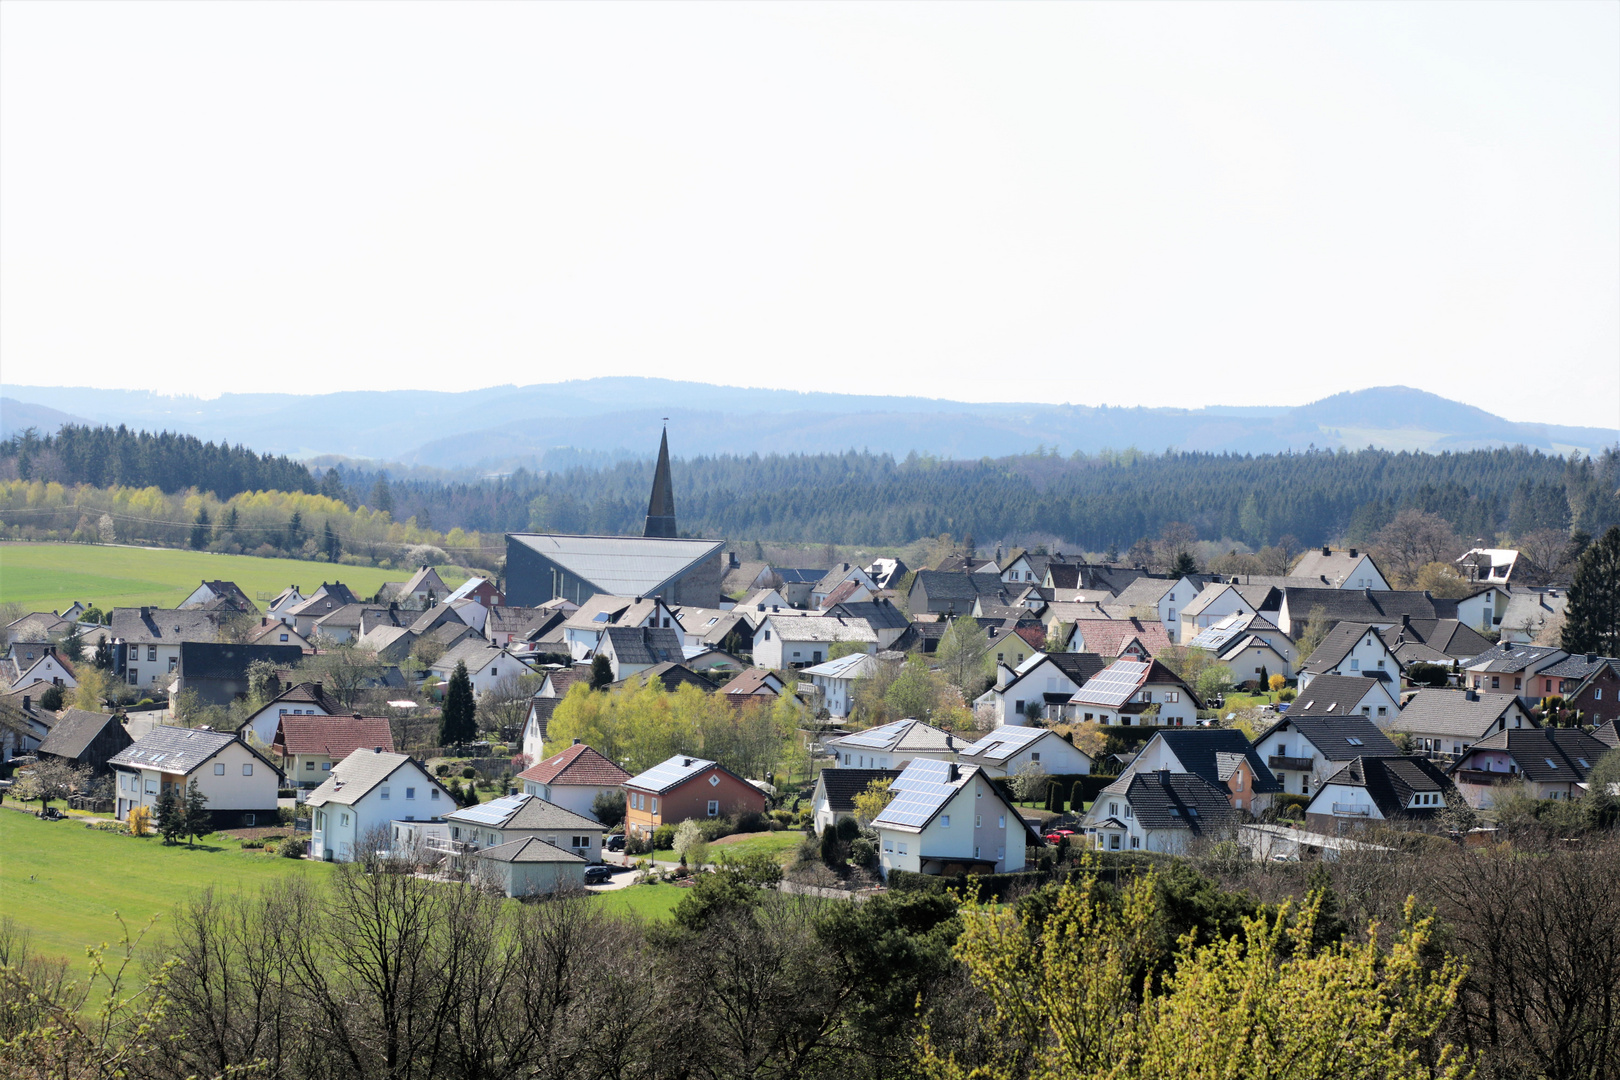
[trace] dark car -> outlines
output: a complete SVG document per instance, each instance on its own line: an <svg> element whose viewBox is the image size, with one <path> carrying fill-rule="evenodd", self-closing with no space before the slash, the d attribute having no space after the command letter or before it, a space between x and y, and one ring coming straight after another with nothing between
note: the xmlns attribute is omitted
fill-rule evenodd
<svg viewBox="0 0 1620 1080"><path fill-rule="evenodd" d="M626 838L624 834L615 834L607 837L604 844L606 850L614 852L619 852L624 850Z"/></svg>
<svg viewBox="0 0 1620 1080"><path fill-rule="evenodd" d="M611 881L613 874L612 868L605 865L591 865L584 871L584 883L588 885L599 885Z"/></svg>

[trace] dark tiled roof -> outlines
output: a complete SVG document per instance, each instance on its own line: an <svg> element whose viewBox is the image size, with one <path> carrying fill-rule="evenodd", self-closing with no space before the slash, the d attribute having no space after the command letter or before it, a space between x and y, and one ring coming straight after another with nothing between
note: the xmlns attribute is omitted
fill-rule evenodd
<svg viewBox="0 0 1620 1080"><path fill-rule="evenodd" d="M1246 757L1254 777L1254 792L1261 793L1282 791L1281 786L1241 732L1235 729L1209 728L1164 729L1156 737L1161 739L1187 771L1197 775L1211 783L1219 783L1230 773L1223 774L1218 757L1222 753Z"/></svg>
<svg viewBox="0 0 1620 1080"><path fill-rule="evenodd" d="M649 678L659 680L667 692L674 693L681 685L691 685L705 693L713 693L717 685L712 681L692 671L681 663L663 662L641 672L634 678Z"/></svg>
<svg viewBox="0 0 1620 1080"><path fill-rule="evenodd" d="M1288 716L1284 717L1260 734L1255 741L1256 745L1272 734L1281 731L1292 730L1304 738L1328 761L1342 761L1362 757L1402 757L1401 752L1382 730L1369 719L1356 714L1327 720ZM1351 743L1352 738L1360 743Z"/></svg>
<svg viewBox="0 0 1620 1080"><path fill-rule="evenodd" d="M587 863L587 859L576 853L564 850L536 837L530 836L482 849L474 853L474 858L506 863ZM592 823L596 827L600 828L600 823Z"/></svg>
<svg viewBox="0 0 1620 1080"><path fill-rule="evenodd" d="M653 627L608 627L604 632L604 644L611 643L613 653L621 664L639 664L652 665L667 662L678 663L684 658L679 636L673 628Z"/></svg>
<svg viewBox="0 0 1620 1080"><path fill-rule="evenodd" d="M1319 645L1303 663L1302 669L1314 674L1329 671L1341 664L1358 643L1367 635L1377 635L1374 625L1347 621L1341 621L1332 628Z"/></svg>
<svg viewBox="0 0 1620 1080"><path fill-rule="evenodd" d="M1465 802L1455 786L1435 763L1426 758L1405 757L1387 758L1355 758L1322 782L1321 791L1334 784L1364 788L1384 818L1432 819L1439 816L1446 806L1415 808L1409 805L1413 794L1421 792L1440 792L1449 807L1464 808Z"/></svg>
<svg viewBox="0 0 1620 1080"><path fill-rule="evenodd" d="M591 786L616 787L630 779L632 775L606 758L589 745L577 743L518 774L518 779L559 786Z"/></svg>
<svg viewBox="0 0 1620 1080"><path fill-rule="evenodd" d="M1587 654L1576 654L1536 673L1541 676L1582 680L1606 666L1614 666L1620 671L1620 659Z"/></svg>
<svg viewBox="0 0 1620 1080"><path fill-rule="evenodd" d="M865 791L872 781L893 780L901 774L899 770L844 768L826 768L819 774L818 779L826 793L830 809L835 813L853 813L855 796Z"/></svg>
<svg viewBox="0 0 1620 1080"><path fill-rule="evenodd" d="M1289 716L1299 718L1335 718L1347 715L1360 715L1359 704L1377 681L1358 675L1320 675L1312 679L1307 687L1299 692L1289 711Z"/></svg>
<svg viewBox="0 0 1620 1080"><path fill-rule="evenodd" d="M183 679L211 679L234 680L245 679L248 665L257 661L264 660L279 666L298 663L303 657L303 650L297 645L261 644L248 645L207 642L184 641L180 643L178 671Z"/></svg>
<svg viewBox="0 0 1620 1080"><path fill-rule="evenodd" d="M720 688L719 692L728 695L752 695L773 696L778 693L769 683L774 674L769 668L748 668L736 676L729 682Z"/></svg>
<svg viewBox="0 0 1620 1080"><path fill-rule="evenodd" d="M1611 749L1620 748L1620 727L1616 721L1611 720L1593 730L1593 737Z"/></svg>
<svg viewBox="0 0 1620 1080"><path fill-rule="evenodd" d="M1471 751L1505 751L1526 778L1539 782L1584 782L1591 766L1611 748L1581 729L1543 727L1500 731L1474 744ZM1447 770L1454 775L1469 755L1465 755Z"/></svg>
<svg viewBox="0 0 1620 1080"><path fill-rule="evenodd" d="M1453 735L1473 741L1482 738L1505 712L1515 705L1517 698L1506 694L1474 694L1468 691L1433 689L1422 689L1411 698L1389 727L1393 730Z"/></svg>
<svg viewBox="0 0 1620 1080"><path fill-rule="evenodd" d="M1231 806L1228 790L1222 784L1193 773L1173 773L1165 771L1142 771L1133 773L1105 789L1103 794L1125 795L1141 827L1149 829L1184 828L1196 833L1210 827L1239 824L1247 819L1247 815Z"/></svg>
<svg viewBox="0 0 1620 1080"><path fill-rule="evenodd" d="M109 724L123 731L119 717L109 714L94 713L78 709L69 709L61 715L39 747L39 752L67 759L78 759Z"/></svg>
<svg viewBox="0 0 1620 1080"><path fill-rule="evenodd" d="M827 609L826 614L830 616L841 616L854 619L864 619L873 630L894 629L904 629L910 624L904 613L891 602L886 600L858 602L841 602Z"/></svg>
<svg viewBox="0 0 1620 1080"><path fill-rule="evenodd" d="M1497 643L1489 649L1473 657L1463 661L1462 666L1466 669L1487 672L1517 672L1536 668L1537 664L1557 655L1561 650L1552 647L1507 643Z"/></svg>
<svg viewBox="0 0 1620 1080"><path fill-rule="evenodd" d="M969 606L981 596L994 598L1005 592L1005 584L995 574L975 574L919 570L914 580L913 588L920 586L925 590L930 603L954 600Z"/></svg>
<svg viewBox="0 0 1620 1080"><path fill-rule="evenodd" d="M1283 590L1290 617L1295 621L1307 619L1312 609L1321 605L1330 621L1351 621L1365 623L1398 623L1404 613L1414 620L1431 620L1456 617L1456 601L1431 597L1419 591L1369 590L1289 587Z"/></svg>
<svg viewBox="0 0 1620 1080"><path fill-rule="evenodd" d="M214 611L146 608L117 608L112 611L109 619L112 635L131 643L171 643L183 641L212 642L217 639L220 614Z"/></svg>
<svg viewBox="0 0 1620 1080"><path fill-rule="evenodd" d="M110 759L108 764L160 770L166 773L188 774L237 740L232 733L211 730L160 726Z"/></svg>

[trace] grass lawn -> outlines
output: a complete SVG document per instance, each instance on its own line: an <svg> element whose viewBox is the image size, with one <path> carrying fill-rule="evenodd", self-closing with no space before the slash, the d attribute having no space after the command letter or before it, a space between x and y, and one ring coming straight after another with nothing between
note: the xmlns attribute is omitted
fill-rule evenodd
<svg viewBox="0 0 1620 1080"><path fill-rule="evenodd" d="M8 809L0 809L0 910L31 932L39 952L65 956L79 973L86 946L116 942L120 931L113 913L120 913L133 930L143 927L152 914L160 914L160 929L175 906L210 884L229 891L249 890L292 874L329 874L329 864L283 859L252 849L244 851L236 840L215 833L194 850L182 846L165 847L157 837L141 839L89 829L75 820L48 822Z"/></svg>
<svg viewBox="0 0 1620 1080"><path fill-rule="evenodd" d="M630 886L626 888L594 894L594 899L605 911L616 914L636 915L648 920L660 920L669 918L677 904L688 890L665 882Z"/></svg>
<svg viewBox="0 0 1620 1080"><path fill-rule="evenodd" d="M265 592L273 595L296 583L307 593L324 581L341 580L362 597L371 597L384 582L406 580L410 572L305 561L178 550L58 543L0 543L0 603L18 602L29 610L62 610L76 599L103 607L148 605L172 607L193 592L201 580L232 580L252 599ZM440 567L439 571L448 584L458 584L466 576Z"/></svg>
<svg viewBox="0 0 1620 1080"><path fill-rule="evenodd" d="M782 830L782 831L739 834L722 838L709 845L710 861L717 861L722 854L737 858L757 854L768 854L784 865L794 860L794 855L805 836L803 830Z"/></svg>

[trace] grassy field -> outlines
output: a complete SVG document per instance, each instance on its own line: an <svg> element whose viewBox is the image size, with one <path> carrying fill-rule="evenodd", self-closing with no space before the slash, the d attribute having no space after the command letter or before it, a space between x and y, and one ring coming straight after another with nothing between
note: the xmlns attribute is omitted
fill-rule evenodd
<svg viewBox="0 0 1620 1080"><path fill-rule="evenodd" d="M166 847L155 837L142 839L92 830L75 820L48 822L8 809L0 809L0 909L30 931L39 951L64 956L77 965L87 946L118 940L117 913L135 930L157 914L160 928L175 906L207 885L238 892L295 874L327 875L332 870L328 864L283 859L255 850L243 850L236 840L215 834L195 849L179 846Z"/></svg>
<svg viewBox="0 0 1620 1080"><path fill-rule="evenodd" d="M761 853L769 854L784 866L793 861L794 854L805 835L801 830L785 830L777 832L763 832L740 834L724 837L709 844L707 862L717 862L722 854L735 858ZM671 848L658 848L651 857L660 862L677 862L679 858Z"/></svg>
<svg viewBox="0 0 1620 1080"><path fill-rule="evenodd" d="M192 592L201 580L233 580L251 599L265 593L274 595L291 584L298 584L306 594L324 581L341 580L362 597L371 597L384 582L406 580L409 572L294 560L178 550L56 543L0 543L0 603L18 602L30 610L63 610L76 599L103 607L148 605L172 607ZM440 567L440 575L453 586L466 578Z"/></svg>
<svg viewBox="0 0 1620 1080"><path fill-rule="evenodd" d="M612 913L634 915L649 920L661 920L669 917L687 890L676 885L661 883L651 883L631 886L626 888L594 894L595 902L601 905L604 910Z"/></svg>

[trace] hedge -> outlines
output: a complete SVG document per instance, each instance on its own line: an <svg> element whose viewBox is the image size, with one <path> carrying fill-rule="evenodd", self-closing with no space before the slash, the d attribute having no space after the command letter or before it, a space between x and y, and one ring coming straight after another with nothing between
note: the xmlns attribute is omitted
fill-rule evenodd
<svg viewBox="0 0 1620 1080"><path fill-rule="evenodd" d="M1048 793L1045 797L1049 809L1053 800L1061 796L1068 805L1074 797L1077 786L1084 801L1094 801L1100 791L1119 778L1113 775L1087 774L1051 774L1048 778ZM994 778L992 782L998 787L1009 802L1016 802L1010 778ZM1070 809L1077 813L1081 812L1081 808L1070 805Z"/></svg>
<svg viewBox="0 0 1620 1080"><path fill-rule="evenodd" d="M1177 856L1161 853L1087 851L1093 860L1092 867L1068 867L1058 870L1031 870L997 874L941 876L900 870L890 870L887 884L890 891L940 893L955 890L967 900L1002 902L1013 892L1093 874L1113 885L1153 868L1176 862Z"/></svg>

